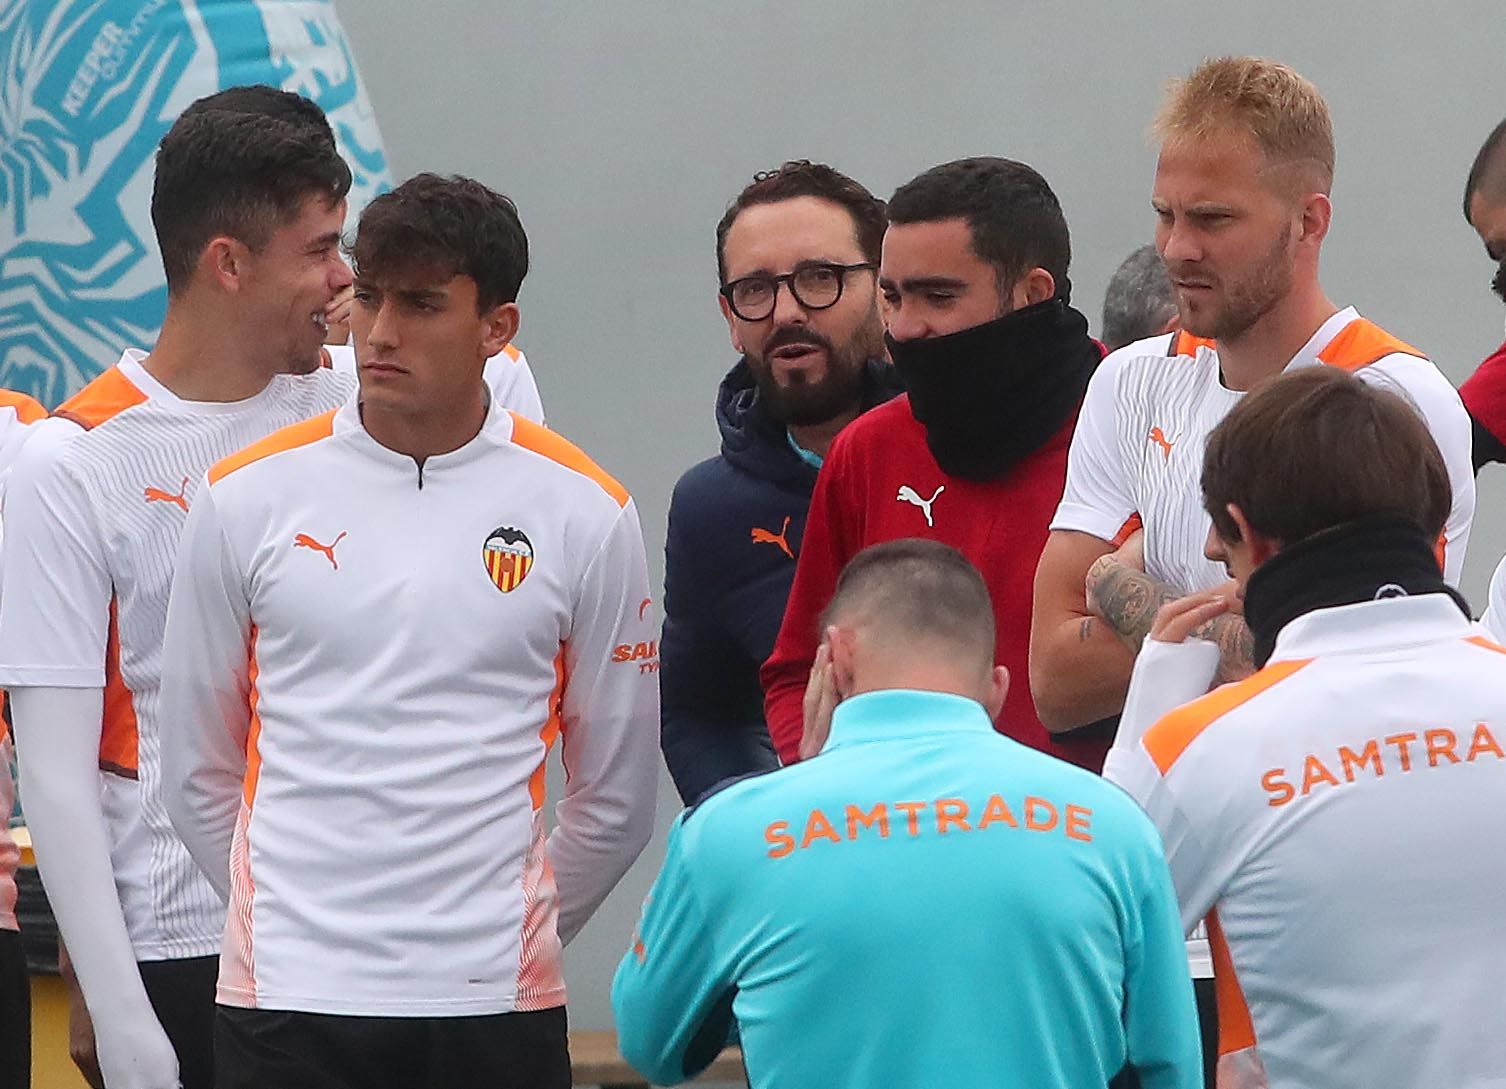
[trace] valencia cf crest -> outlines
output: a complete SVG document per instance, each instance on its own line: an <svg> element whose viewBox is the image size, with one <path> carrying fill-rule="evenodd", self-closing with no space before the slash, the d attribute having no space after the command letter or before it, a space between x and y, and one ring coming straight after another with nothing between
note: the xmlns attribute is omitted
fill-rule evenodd
<svg viewBox="0 0 1506 1089"><path fill-rule="evenodd" d="M518 587L527 576L532 566L534 555L531 543L523 531L509 527L498 527L488 536L483 547L483 560L489 577L501 592L508 593Z"/></svg>

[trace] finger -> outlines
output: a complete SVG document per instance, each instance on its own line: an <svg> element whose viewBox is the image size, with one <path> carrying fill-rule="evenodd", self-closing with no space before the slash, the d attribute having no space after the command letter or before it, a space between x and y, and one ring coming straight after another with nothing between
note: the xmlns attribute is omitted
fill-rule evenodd
<svg viewBox="0 0 1506 1089"><path fill-rule="evenodd" d="M1175 643L1182 643L1201 625L1228 611L1230 606L1228 599L1219 597L1198 604L1170 618L1164 623L1159 622L1151 629L1150 638L1158 642Z"/></svg>

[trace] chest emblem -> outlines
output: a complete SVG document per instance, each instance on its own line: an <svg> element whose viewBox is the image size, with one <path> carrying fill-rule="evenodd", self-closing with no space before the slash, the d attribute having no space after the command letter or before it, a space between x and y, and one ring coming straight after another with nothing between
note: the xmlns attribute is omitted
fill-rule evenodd
<svg viewBox="0 0 1506 1089"><path fill-rule="evenodd" d="M145 487L143 494L145 503L163 502L178 506L184 513L188 512L189 506L186 497L189 482L189 478L184 477L176 494L154 487Z"/></svg>
<svg viewBox="0 0 1506 1089"><path fill-rule="evenodd" d="M293 548L304 548L321 553L329 560L333 569L337 571L339 567L335 554L335 549L347 534L343 530L327 545L321 543L308 534L300 533L296 535L293 544Z"/></svg>
<svg viewBox="0 0 1506 1089"><path fill-rule="evenodd" d="M923 499L915 489L908 485L902 485L898 490L896 500L912 504L920 508L924 514L928 527L935 527L932 508L939 495L945 491L945 486L939 486L929 499Z"/></svg>
<svg viewBox="0 0 1506 1089"><path fill-rule="evenodd" d="M517 588L527 576L533 564L534 554L531 542L521 530L510 527L498 527L488 536L484 544L482 557L489 577L501 592L508 593Z"/></svg>
<svg viewBox="0 0 1506 1089"><path fill-rule="evenodd" d="M756 527L751 529L751 539L753 543L763 543L775 545L791 559L796 558L788 543L787 535L791 520L791 516L785 516L779 535L775 535L771 531Z"/></svg>
<svg viewBox="0 0 1506 1089"><path fill-rule="evenodd" d="M1152 442L1158 446L1163 454L1163 460L1168 461L1171 455L1172 449L1178 440L1168 438L1159 426L1151 427L1148 437L1148 441Z"/></svg>

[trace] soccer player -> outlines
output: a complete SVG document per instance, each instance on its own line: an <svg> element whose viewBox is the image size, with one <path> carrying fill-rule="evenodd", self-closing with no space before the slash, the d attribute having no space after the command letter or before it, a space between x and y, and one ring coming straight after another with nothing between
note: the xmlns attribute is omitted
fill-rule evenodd
<svg viewBox="0 0 1506 1089"><path fill-rule="evenodd" d="M24 1089L30 1085L30 985L28 968L20 940L15 912L17 896L15 877L21 854L8 828L15 801L14 784L11 777L12 745L4 693L0 690L0 1084ZM23 442L31 433L31 425L47 418L46 408L28 396L0 388L0 540L3 540L3 512L6 481Z"/></svg>
<svg viewBox="0 0 1506 1089"><path fill-rule="evenodd" d="M350 381L317 367L327 304L351 279L337 247L351 176L315 106L288 94L287 109L305 120L241 111L191 110L162 139L151 206L170 294L162 333L149 355L133 350L34 429L7 487L3 599L0 603L0 681L9 691L25 779L27 814L38 862L95 1031L99 1074L112 1089L194 1089L211 1085L213 990L224 907L169 825L160 773L162 636L177 544L198 479L213 461L279 428L328 408L349 396Z"/></svg>
<svg viewBox="0 0 1506 1089"><path fill-rule="evenodd" d="M1105 1086L1128 1067L1144 1089L1191 1089L1200 1083L1196 1022L1169 880L1157 836L1127 797L1097 777L993 732L1010 677L995 661L995 616L984 579L957 551L939 542L909 539L871 546L848 563L822 621L823 643L806 696L806 731L816 756L790 769L733 783L686 812L672 828L664 867L646 902L638 933L614 980L613 1003L622 1053L655 1084L679 1084L713 1059L736 1022L753 1089L897 1086Z"/></svg>
<svg viewBox="0 0 1506 1089"><path fill-rule="evenodd" d="M1330 224L1334 147L1328 107L1314 85L1284 65L1256 57L1210 59L1172 87L1155 124L1161 147L1151 202L1157 217L1156 242L1176 291L1182 331L1129 345L1109 357L1093 377L1074 436L1066 489L1037 573L1030 665L1031 687L1043 720L1054 731L1068 730L1117 712L1123 705L1133 657L1160 604L1190 592L1213 588L1225 580L1222 569L1201 554L1208 527L1197 485L1206 435L1247 391L1283 371L1322 364L1354 372L1365 381L1402 388L1426 419L1448 466L1454 498L1439 551L1450 584L1459 580L1474 506L1469 420L1452 385L1422 353L1326 296L1318 280L1319 253ZM1224 649L1220 680L1250 672L1248 633L1237 616L1221 616L1204 633ZM1144 527L1119 553L1117 541L1136 523Z"/></svg>
<svg viewBox="0 0 1506 1089"><path fill-rule="evenodd" d="M1207 554L1234 576L1254 641L1256 674L1154 718L1163 691L1211 681L1218 655L1187 636L1230 601L1215 593L1192 596L1162 608L1135 670L1132 699L1106 773L1143 804L1162 833L1186 928L1207 917L1218 981L1219 1085L1350 1089L1482 1086L1506 1083L1506 994L1506 918L1500 910L1506 886L1506 660L1506 649L1484 638L1438 568L1433 548L1450 510L1449 473L1424 423L1401 397L1332 368L1311 368L1274 380L1236 406L1210 435L1200 488L1212 523Z"/></svg>
<svg viewBox="0 0 1506 1089"><path fill-rule="evenodd" d="M1489 258L1497 267L1491 287L1506 302L1506 119L1491 132L1477 154L1466 182L1463 209L1466 220L1478 234ZM1506 461L1506 342L1476 368L1476 372L1460 388L1461 397L1472 418L1474 429L1473 459L1476 469L1488 463Z"/></svg>
<svg viewBox="0 0 1506 1089"><path fill-rule="evenodd" d="M889 202L879 285L890 353L909 392L859 417L835 438L817 481L790 598L774 650L761 671L768 728L783 762L800 757L801 700L818 645L817 622L847 561L868 545L902 537L926 537L957 547L984 574L997 613L997 662L1022 678L1026 672L1032 582L1051 516L1061 496L1072 429L1087 382L1102 356L1081 313L1070 306L1070 238L1058 200L1043 177L1026 164L1000 158L972 158L935 166L899 188ZM1109 737L1100 730L1053 738L1042 726L1025 683L1011 687L998 729L1023 742L1098 771Z"/></svg>
<svg viewBox="0 0 1506 1089"><path fill-rule="evenodd" d="M778 766L764 718L758 669L773 649L792 583L818 470L835 435L862 412L900 392L897 377L884 359L883 330L875 287L885 220L884 203L856 181L825 165L798 160L758 174L729 207L716 228L721 310L741 359L722 380L715 411L722 438L720 454L689 469L676 485L669 512L665 557L665 615L661 654L662 742L666 763L687 805L720 780Z"/></svg>
<svg viewBox="0 0 1506 1089"><path fill-rule="evenodd" d="M362 390L340 409L279 432L212 467L188 520L168 623L164 703L172 715L166 774L173 823L230 906L218 991L217 1089L312 1085L366 1089L452 1086L545 1089L570 1085L561 953L650 838L656 783L657 678L635 651L657 639L638 517L629 493L570 443L494 403L481 372L515 332L528 243L511 201L468 179L419 175L367 206L355 238L356 302L352 317ZM545 759L561 741L568 783L547 843L544 832Z"/></svg>

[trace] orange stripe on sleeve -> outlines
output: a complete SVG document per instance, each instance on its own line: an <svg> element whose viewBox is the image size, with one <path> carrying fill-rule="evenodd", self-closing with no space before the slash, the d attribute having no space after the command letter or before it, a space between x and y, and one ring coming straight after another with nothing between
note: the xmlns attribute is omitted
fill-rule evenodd
<svg viewBox="0 0 1506 1089"><path fill-rule="evenodd" d="M545 747L537 766L530 778L529 787L534 812L542 809L546 800L546 767L549 754L562 732L562 703L566 682L565 654L563 644L555 659L556 683L549 699L549 715L540 731L540 737Z"/></svg>
<svg viewBox="0 0 1506 1089"><path fill-rule="evenodd" d="M519 446L539 454L563 466L588 477L610 495L621 506L626 506L631 497L625 488L602 469L582 451L560 435L515 413L510 411L514 424L512 441Z"/></svg>
<svg viewBox="0 0 1506 1089"><path fill-rule="evenodd" d="M1222 1056L1254 1047L1257 1041L1252 1017L1238 979L1226 938L1215 908L1206 918L1209 945L1214 969L1218 1032L1218 1054Z"/></svg>
<svg viewBox="0 0 1506 1089"><path fill-rule="evenodd" d="M270 456L319 441L332 435L334 416L338 410L332 410L308 420L284 428L218 462L209 470L208 479L211 484L215 483L239 469Z"/></svg>
<svg viewBox="0 0 1506 1089"><path fill-rule="evenodd" d="M139 733L133 695L122 677L120 665L120 646L116 600L111 598L107 639L99 765L101 769L134 780L138 775Z"/></svg>
<svg viewBox="0 0 1506 1089"><path fill-rule="evenodd" d="M134 385L117 366L102 373L72 397L59 406L54 415L70 420L87 430L96 427L122 412L148 400L147 394Z"/></svg>
<svg viewBox="0 0 1506 1089"><path fill-rule="evenodd" d="M1267 666L1243 681L1222 686L1212 692L1165 715L1145 733L1142 743L1163 776L1198 736L1214 722L1289 677L1308 664L1312 659L1282 661Z"/></svg>
<svg viewBox="0 0 1506 1089"><path fill-rule="evenodd" d="M1467 642L1486 650L1492 651L1499 654L1506 655L1506 648L1498 644L1484 636L1473 636L1465 638Z"/></svg>
<svg viewBox="0 0 1506 1089"><path fill-rule="evenodd" d="M34 423L48 416L47 410L36 400L24 394L12 390L0 389L0 408L9 408L15 411L17 417L22 424Z"/></svg>
<svg viewBox="0 0 1506 1089"><path fill-rule="evenodd" d="M1111 543L1116 549L1121 546L1136 532L1143 528L1143 521L1139 513L1135 512L1131 514L1116 534Z"/></svg>
<svg viewBox="0 0 1506 1089"><path fill-rule="evenodd" d="M1318 355L1320 362L1351 372L1372 364L1390 354L1401 354L1427 359L1423 352L1393 336L1370 321L1361 318L1349 323Z"/></svg>
<svg viewBox="0 0 1506 1089"><path fill-rule="evenodd" d="M258 630L254 625L251 630L248 670L250 721L246 747L246 768L243 784L243 798L248 809L252 807L259 782L259 775L262 762L259 749L261 722L259 714L259 692L258 685L259 669L257 655Z"/></svg>

